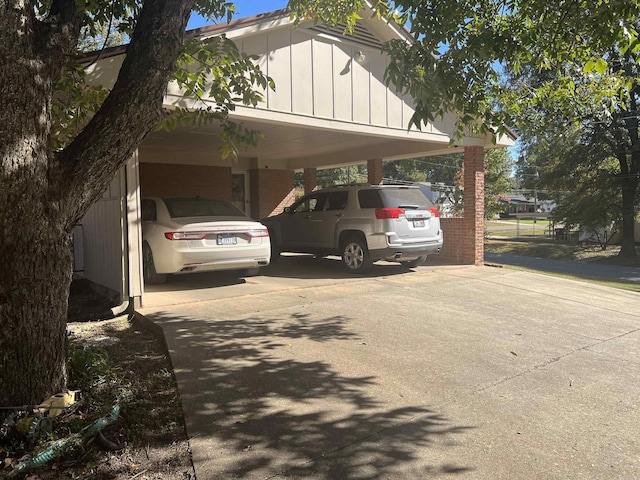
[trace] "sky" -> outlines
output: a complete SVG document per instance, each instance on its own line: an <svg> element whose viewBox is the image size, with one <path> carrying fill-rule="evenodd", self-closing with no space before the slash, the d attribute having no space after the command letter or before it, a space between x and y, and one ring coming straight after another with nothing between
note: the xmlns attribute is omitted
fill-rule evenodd
<svg viewBox="0 0 640 480"><path fill-rule="evenodd" d="M232 0L236 8L236 11L233 18L237 19L284 8L287 6L288 0ZM199 28L200 27L211 24L211 22L200 16L194 15L190 19L187 29Z"/></svg>

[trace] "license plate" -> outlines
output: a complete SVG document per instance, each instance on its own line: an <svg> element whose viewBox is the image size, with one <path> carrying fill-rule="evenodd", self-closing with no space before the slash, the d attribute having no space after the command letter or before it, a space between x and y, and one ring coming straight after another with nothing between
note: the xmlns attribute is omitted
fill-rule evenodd
<svg viewBox="0 0 640 480"><path fill-rule="evenodd" d="M421 219L417 220L413 220L413 223L414 227L424 227L425 225L425 221Z"/></svg>
<svg viewBox="0 0 640 480"><path fill-rule="evenodd" d="M233 245L237 244L237 238L235 234L218 234L217 239L217 245Z"/></svg>

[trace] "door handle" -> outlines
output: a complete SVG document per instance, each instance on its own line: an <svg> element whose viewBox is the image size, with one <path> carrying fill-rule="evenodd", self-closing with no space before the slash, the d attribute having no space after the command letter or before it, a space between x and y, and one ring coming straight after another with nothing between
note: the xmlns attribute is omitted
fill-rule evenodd
<svg viewBox="0 0 640 480"><path fill-rule="evenodd" d="M336 213L335 216L338 217L342 217L345 215L342 213Z"/></svg>

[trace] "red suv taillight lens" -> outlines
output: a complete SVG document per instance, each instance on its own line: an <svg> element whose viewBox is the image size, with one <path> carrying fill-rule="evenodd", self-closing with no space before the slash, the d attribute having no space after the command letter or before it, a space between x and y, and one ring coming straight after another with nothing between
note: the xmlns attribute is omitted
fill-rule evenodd
<svg viewBox="0 0 640 480"><path fill-rule="evenodd" d="M427 211L431 212L434 217L439 217L439 212L437 208L435 207L431 207L427 209L429 210Z"/></svg>
<svg viewBox="0 0 640 480"><path fill-rule="evenodd" d="M401 208L379 208L375 210L375 214L377 219L397 219L401 215L405 214L405 210Z"/></svg>

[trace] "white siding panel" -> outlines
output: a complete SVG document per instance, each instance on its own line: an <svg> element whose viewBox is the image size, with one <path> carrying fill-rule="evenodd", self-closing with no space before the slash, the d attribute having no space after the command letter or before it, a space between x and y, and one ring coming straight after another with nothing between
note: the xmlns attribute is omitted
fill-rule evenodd
<svg viewBox="0 0 640 480"><path fill-rule="evenodd" d="M403 116L402 123L402 127L407 128L412 117L415 112L413 100L408 94L402 97L403 104L402 102L403 107L402 118ZM430 126L423 127L423 131L431 131Z"/></svg>
<svg viewBox="0 0 640 480"><path fill-rule="evenodd" d="M84 266L84 275L88 280L117 292L122 296L123 282L123 269L124 261L122 211L121 190L120 186L123 179L121 170L104 194L89 210L81 222L83 226Z"/></svg>
<svg viewBox="0 0 640 480"><path fill-rule="evenodd" d="M334 99L334 118L339 120L352 121L353 118L352 113L353 108L352 103L352 67L351 48L340 44L334 44L332 49L333 53Z"/></svg>
<svg viewBox="0 0 640 480"><path fill-rule="evenodd" d="M141 217L141 203L139 179L139 166L138 155L136 151L133 157L128 160L125 166L126 178L126 215L127 219L128 261L129 288L128 297L141 297L143 292L142 255L142 232L140 219Z"/></svg>
<svg viewBox="0 0 640 480"><path fill-rule="evenodd" d="M370 63L371 61L370 56L365 54L363 62L356 61L352 61L352 67L353 73L352 77L353 81L353 120L358 123L362 123L366 124L370 123ZM352 58L357 56L357 49L352 49Z"/></svg>
<svg viewBox="0 0 640 480"><path fill-rule="evenodd" d="M387 126L395 128L403 128L403 102L392 83L387 90Z"/></svg>
<svg viewBox="0 0 640 480"><path fill-rule="evenodd" d="M255 36L244 39L238 46L244 53L251 55L258 55L259 59L255 61L263 73L268 74L268 57L267 53L268 43L267 34L263 35ZM257 91L261 92L266 102L268 103L269 96L273 93L270 89L263 89L255 87ZM264 107L264 104L259 105Z"/></svg>
<svg viewBox="0 0 640 480"><path fill-rule="evenodd" d="M371 123L380 126L386 126L388 121L387 114L387 88L384 82L384 74L387 64L387 57L377 53L371 55L370 67L371 73L370 84L371 88L370 92L371 98L370 102L371 106Z"/></svg>
<svg viewBox="0 0 640 480"><path fill-rule="evenodd" d="M94 86L101 85L110 90L114 85L125 57L124 55L117 56L101 59L90 65L86 70L86 83Z"/></svg>
<svg viewBox="0 0 640 480"><path fill-rule="evenodd" d="M268 37L268 64L267 73L274 79L276 86L276 91L269 94L268 108L273 110L291 112L292 107L291 102L292 87L291 82L291 32L287 29L272 31Z"/></svg>
<svg viewBox="0 0 640 480"><path fill-rule="evenodd" d="M312 41L309 36L293 31L291 34L291 53L292 77L291 81L292 87L292 108L293 112L305 115L313 115L313 62Z"/></svg>
<svg viewBox="0 0 640 480"><path fill-rule="evenodd" d="M334 88L333 75L332 46L325 42L313 39L313 60L314 64L313 73L313 90L314 112L316 117L332 118L334 115L334 96L333 92Z"/></svg>

